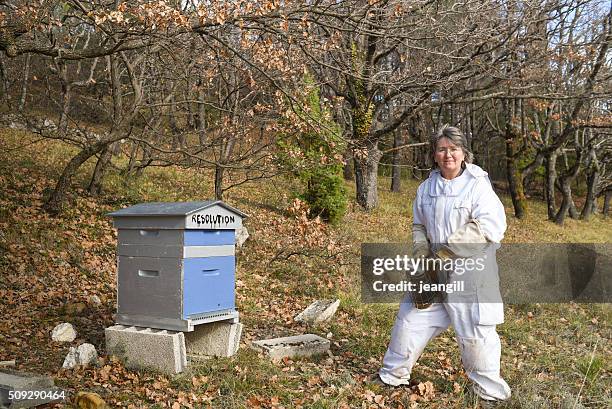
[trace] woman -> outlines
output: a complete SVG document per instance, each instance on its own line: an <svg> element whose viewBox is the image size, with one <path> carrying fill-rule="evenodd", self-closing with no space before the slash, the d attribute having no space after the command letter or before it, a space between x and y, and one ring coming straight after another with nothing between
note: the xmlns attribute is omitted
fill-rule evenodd
<svg viewBox="0 0 612 409"><path fill-rule="evenodd" d="M508 384L500 377L500 364L501 346L495 325L503 323L503 307L499 293L499 284L495 254L506 228L504 207L492 189L487 173L472 163L473 155L468 148L465 138L459 129L445 125L431 140L435 168L427 179L419 186L413 208L413 237L414 257L428 254L463 262L468 258L479 260L486 268L460 272L456 269L445 274L447 283L463 280L465 285L460 294L448 294L445 302L422 305L408 298L401 306L392 331L390 344L383 360L383 366L379 373L380 380L385 384L395 386L408 384L413 366L430 340L453 325L461 352L462 362L468 377L472 382L475 393L486 401L496 401L508 399L511 393Z"/></svg>

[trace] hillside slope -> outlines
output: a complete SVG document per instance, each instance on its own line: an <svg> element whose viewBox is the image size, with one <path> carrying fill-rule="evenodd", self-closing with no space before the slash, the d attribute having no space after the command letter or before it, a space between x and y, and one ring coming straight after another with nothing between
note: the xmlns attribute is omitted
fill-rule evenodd
<svg viewBox="0 0 612 409"><path fill-rule="evenodd" d="M15 359L19 369L48 374L73 397L80 390L98 391L109 404L120 407L325 407L474 407L473 397L465 391L467 385L451 330L431 343L414 371L415 386L411 388L383 389L368 384L365 379L377 370L386 348L397 305L362 305L359 292L359 255L360 243L406 241L410 225L410 209L417 183L405 180L402 194L380 191L381 206L369 214L358 209L352 201L343 224L336 229L305 218L303 207L292 199L292 182L282 179L243 186L229 192L226 201L249 215L246 225L252 235L238 255L237 280L237 303L245 328L238 356L193 364L188 373L175 377L125 370L120 363L104 354L104 328L114 323L116 276L115 256L116 234L106 213L138 202L204 200L212 195L212 174L176 168L148 169L141 178L125 181L115 172L107 178L103 195L92 199L82 193L94 163L86 163L75 182L76 191L61 217L50 217L41 210L42 202L70 155L70 148L53 141L39 141L25 132L0 129L0 361ZM499 328L503 344L502 370L516 396L505 407L573 407L578 400L585 407L612 407L610 368L610 307L606 305L571 304L506 306L506 323ZM607 242L612 221L598 218L589 223L569 219L563 229L545 221L544 204L532 202L528 218L520 222L510 217L510 202L504 198L509 219L508 242ZM332 354L321 358L271 362L246 347L250 339L313 332L332 340ZM71 345L87 342L94 344L101 356L97 366L66 371L60 369L69 346L52 343L49 332L56 324L67 321L74 324L79 336ZM341 298L341 307L332 322L311 329L291 319L316 298ZM95 294L102 304L92 301Z"/></svg>

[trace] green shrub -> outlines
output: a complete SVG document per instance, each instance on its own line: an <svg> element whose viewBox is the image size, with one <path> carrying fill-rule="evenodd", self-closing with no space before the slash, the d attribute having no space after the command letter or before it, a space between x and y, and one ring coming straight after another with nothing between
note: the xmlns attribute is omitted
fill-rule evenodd
<svg viewBox="0 0 612 409"><path fill-rule="evenodd" d="M310 130L279 142L279 162L299 178L304 185L304 189L298 196L308 204L310 209L310 217L320 217L324 221L336 224L341 220L346 210L347 202L340 160L345 144L342 139L340 127L330 119L329 111L321 103L319 96L319 90L310 77L306 77L304 81L307 92L304 105L314 123Z"/></svg>
<svg viewBox="0 0 612 409"><path fill-rule="evenodd" d="M330 168L340 168L340 169L319 168L309 173L305 179L307 180L307 186L305 192L300 196L310 205L310 215L314 217L319 216L324 220L336 225L345 214L347 203L343 179L340 173L341 169L339 166L333 166Z"/></svg>

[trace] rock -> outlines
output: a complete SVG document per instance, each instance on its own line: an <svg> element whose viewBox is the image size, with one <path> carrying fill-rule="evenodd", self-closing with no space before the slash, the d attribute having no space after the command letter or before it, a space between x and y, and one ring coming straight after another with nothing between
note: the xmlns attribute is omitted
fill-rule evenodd
<svg viewBox="0 0 612 409"><path fill-rule="evenodd" d="M97 361L97 352L94 346L88 343L85 343L78 346L77 348L71 347L63 363L62 368L71 369L77 365L81 365L86 366L92 363Z"/></svg>
<svg viewBox="0 0 612 409"><path fill-rule="evenodd" d="M247 228L243 226L236 230L236 244L237 248L241 248L245 241L249 238L249 234Z"/></svg>
<svg viewBox="0 0 612 409"><path fill-rule="evenodd" d="M89 300L90 300L91 304L95 306L100 306L102 303L101 299L96 295L92 295Z"/></svg>
<svg viewBox="0 0 612 409"><path fill-rule="evenodd" d="M77 363L77 357L76 348L72 347L70 347L70 349L67 355L66 356L64 361L62 365L62 368L69 369L76 367Z"/></svg>
<svg viewBox="0 0 612 409"><path fill-rule="evenodd" d="M75 406L80 409L104 409L108 408L106 402L97 393L87 392L78 392L75 398Z"/></svg>
<svg viewBox="0 0 612 409"><path fill-rule="evenodd" d="M37 131L47 130L48 131L53 131L57 130L57 127L55 123L51 120L47 118L43 120L39 119L35 119L31 122L28 124L31 130L36 132Z"/></svg>
<svg viewBox="0 0 612 409"><path fill-rule="evenodd" d="M96 349L93 345L88 343L84 343L77 347L76 351L78 356L78 363L81 365L87 365L96 362L98 357Z"/></svg>
<svg viewBox="0 0 612 409"><path fill-rule="evenodd" d="M336 299L337 300L318 300L309 305L306 309L295 317L293 321L299 322L303 322L311 324L323 323L331 319L334 314L335 314L340 303L340 300Z"/></svg>
<svg viewBox="0 0 612 409"><path fill-rule="evenodd" d="M81 302L77 302L79 303L69 304L65 307L65 310L66 314L70 315L74 315L79 314L86 310L87 306L83 303Z"/></svg>
<svg viewBox="0 0 612 409"><path fill-rule="evenodd" d="M58 325L52 330L51 337L53 341L58 342L73 342L76 338L77 334L73 326L69 323L63 323Z"/></svg>
<svg viewBox="0 0 612 409"><path fill-rule="evenodd" d="M26 126L24 124L16 122L10 122L8 126L9 128L13 129L22 130L26 129Z"/></svg>
<svg viewBox="0 0 612 409"><path fill-rule="evenodd" d="M57 127L53 121L49 119L44 119L43 124L42 122L42 127L45 128L56 129Z"/></svg>

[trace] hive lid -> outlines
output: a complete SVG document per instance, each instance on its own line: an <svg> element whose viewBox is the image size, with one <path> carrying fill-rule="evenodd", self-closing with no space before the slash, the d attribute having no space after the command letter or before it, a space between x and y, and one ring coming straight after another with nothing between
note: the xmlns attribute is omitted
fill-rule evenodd
<svg viewBox="0 0 612 409"><path fill-rule="evenodd" d="M155 216L186 216L217 206L222 207L231 212L243 218L249 217L246 214L218 200L212 201L175 202L158 202L142 203L107 214L113 217L133 217L144 216L148 217Z"/></svg>

